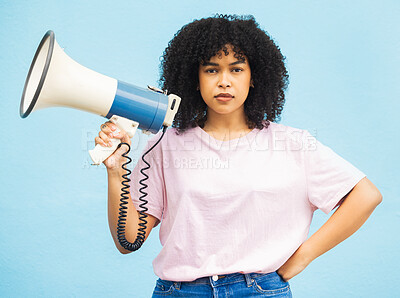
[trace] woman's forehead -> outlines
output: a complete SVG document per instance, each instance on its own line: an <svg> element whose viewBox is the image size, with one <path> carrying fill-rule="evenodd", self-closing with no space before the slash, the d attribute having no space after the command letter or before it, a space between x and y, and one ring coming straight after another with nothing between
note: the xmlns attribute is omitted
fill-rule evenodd
<svg viewBox="0 0 400 298"><path fill-rule="evenodd" d="M227 44L222 47L215 55L210 57L209 59L204 59L201 64L203 64L210 61L212 62L221 61L222 59L226 60L230 60L234 62L239 61L243 62L247 62L247 58L244 54L239 48L235 47L230 44Z"/></svg>

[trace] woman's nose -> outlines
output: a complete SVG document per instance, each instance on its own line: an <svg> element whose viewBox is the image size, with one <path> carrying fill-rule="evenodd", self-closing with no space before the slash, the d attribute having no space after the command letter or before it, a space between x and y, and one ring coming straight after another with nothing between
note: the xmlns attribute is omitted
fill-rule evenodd
<svg viewBox="0 0 400 298"><path fill-rule="evenodd" d="M225 72L221 72L220 75L218 85L218 87L226 88L231 86L231 81L230 83L229 75Z"/></svg>

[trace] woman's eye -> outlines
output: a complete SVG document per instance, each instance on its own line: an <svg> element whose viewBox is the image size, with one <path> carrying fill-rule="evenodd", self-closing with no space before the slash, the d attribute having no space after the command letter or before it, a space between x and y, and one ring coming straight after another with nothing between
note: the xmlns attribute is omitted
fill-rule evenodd
<svg viewBox="0 0 400 298"><path fill-rule="evenodd" d="M216 70L214 69L207 69L206 72L209 73L216 73Z"/></svg>
<svg viewBox="0 0 400 298"><path fill-rule="evenodd" d="M236 72L240 72L243 70L239 68L236 68L231 71Z"/></svg>

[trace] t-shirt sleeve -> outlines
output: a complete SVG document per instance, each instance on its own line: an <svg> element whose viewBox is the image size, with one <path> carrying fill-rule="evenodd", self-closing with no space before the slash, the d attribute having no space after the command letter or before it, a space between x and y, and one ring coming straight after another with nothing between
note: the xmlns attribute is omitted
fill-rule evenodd
<svg viewBox="0 0 400 298"><path fill-rule="evenodd" d="M152 137L148 142L131 174L130 191L132 200L134 205L138 211L142 210L141 206L144 202L139 198L149 201L144 206L149 209L145 213L154 216L160 221L162 217L165 193L163 170L162 151L159 144L145 156L145 159L149 165L149 167L142 159L142 155L153 146L156 140L158 140L158 134ZM147 195L143 197L143 193L147 193ZM155 224L158 225L159 221Z"/></svg>
<svg viewBox="0 0 400 298"><path fill-rule="evenodd" d="M365 174L350 163L337 154L331 149L321 143L307 131L304 131L303 137L303 141L305 152L305 168L307 184L307 192L309 201L317 209L321 209L324 213L329 214L336 206L341 204L341 199L348 194L360 180L366 176Z"/></svg>

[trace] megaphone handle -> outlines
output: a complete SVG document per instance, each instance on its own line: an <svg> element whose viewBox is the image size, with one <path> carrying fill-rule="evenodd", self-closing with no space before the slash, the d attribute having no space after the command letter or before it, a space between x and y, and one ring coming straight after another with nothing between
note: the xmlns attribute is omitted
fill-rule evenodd
<svg viewBox="0 0 400 298"><path fill-rule="evenodd" d="M104 147L99 144L97 144L93 150L89 150L89 154L93 162L93 165L99 165L112 154L114 153L118 146L121 142L120 139L111 139L112 147ZM114 115L110 120L112 122L120 129L125 130L131 139L134 135L139 124L138 122L133 121L126 118ZM115 131L118 132L118 129Z"/></svg>
<svg viewBox="0 0 400 298"><path fill-rule="evenodd" d="M114 138L110 140L112 144L112 146L110 147L106 147L102 146L99 144L96 145L94 149L90 150L89 149L89 154L93 162L93 165L99 165L106 159L114 152L121 141L118 139L114 139Z"/></svg>

